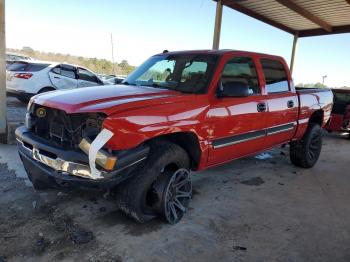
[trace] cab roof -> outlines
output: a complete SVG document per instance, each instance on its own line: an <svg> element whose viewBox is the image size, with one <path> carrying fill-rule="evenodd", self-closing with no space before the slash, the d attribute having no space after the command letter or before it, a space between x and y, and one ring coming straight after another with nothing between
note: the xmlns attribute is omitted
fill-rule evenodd
<svg viewBox="0 0 350 262"><path fill-rule="evenodd" d="M238 54L242 54L256 56L267 56L277 58L281 58L283 57L264 53L262 53L254 52L241 50L227 49L211 50L213 49L205 49L201 50L191 50L175 51L171 51L163 52L156 55L160 55L169 54L174 55L178 55L183 54L181 55L190 54L188 55L197 54L205 54L222 56L229 53Z"/></svg>

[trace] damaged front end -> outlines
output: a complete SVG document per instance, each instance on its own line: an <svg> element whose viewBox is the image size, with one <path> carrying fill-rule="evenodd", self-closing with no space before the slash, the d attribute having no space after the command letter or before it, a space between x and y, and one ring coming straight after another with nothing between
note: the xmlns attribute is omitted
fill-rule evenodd
<svg viewBox="0 0 350 262"><path fill-rule="evenodd" d="M16 130L16 137L18 142L20 155L28 174L30 180L42 180L54 182L54 187L60 186L74 181L76 187L79 182L85 186L90 184L96 187L110 187L114 186L132 175L132 171L144 161L148 155L149 149L147 146L140 146L134 149L117 151L106 148L106 143L115 135L109 130L103 128L103 122L107 115L96 113L86 113L68 114L64 111L30 103L26 117L25 126L21 127Z"/></svg>

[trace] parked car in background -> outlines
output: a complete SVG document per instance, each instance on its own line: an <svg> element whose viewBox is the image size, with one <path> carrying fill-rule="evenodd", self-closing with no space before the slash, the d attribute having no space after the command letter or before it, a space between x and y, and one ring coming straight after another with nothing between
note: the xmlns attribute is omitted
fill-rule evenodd
<svg viewBox="0 0 350 262"><path fill-rule="evenodd" d="M113 84L111 85L120 84L125 78L126 77L112 75L108 75L100 74L99 76L102 81L106 84Z"/></svg>
<svg viewBox="0 0 350 262"><path fill-rule="evenodd" d="M11 61L27 61L32 60L32 58L28 56L23 55L14 53L6 53L6 60Z"/></svg>
<svg viewBox="0 0 350 262"><path fill-rule="evenodd" d="M18 54L12 53L6 53L6 71L9 67L9 66L18 61L28 61L33 59L31 57Z"/></svg>
<svg viewBox="0 0 350 262"><path fill-rule="evenodd" d="M74 187L115 189L118 207L137 221L144 222L157 216L172 224L177 223L187 210L192 194L190 170L202 170L266 150L272 147L290 143L290 161L298 167L311 168L317 163L322 147L322 127L326 124L331 114L333 95L329 89L309 89L295 88L287 64L282 57L241 51L223 50L208 50L161 53L152 57L139 67L124 80L123 85L86 88L81 96L78 90L59 91L36 96L30 100L26 117L26 125L16 130L19 153L34 188L40 190L51 188Z"/></svg>
<svg viewBox="0 0 350 262"><path fill-rule="evenodd" d="M333 89L334 99L334 103L332 111L331 117L326 127L326 130L330 132L347 132L349 133L348 137L350 140L350 89Z"/></svg>
<svg viewBox="0 0 350 262"><path fill-rule="evenodd" d="M8 95L17 97L21 102L28 102L31 97L37 94L55 90L68 89L92 86L100 85L104 84L100 78L93 72L85 68L78 66L63 63L59 63L38 61L18 61L10 65L7 71L7 76L6 87Z"/></svg>

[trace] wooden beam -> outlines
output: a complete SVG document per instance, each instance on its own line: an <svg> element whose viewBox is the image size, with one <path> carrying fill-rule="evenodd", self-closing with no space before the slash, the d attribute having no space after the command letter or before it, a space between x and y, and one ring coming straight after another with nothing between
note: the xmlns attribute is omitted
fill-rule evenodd
<svg viewBox="0 0 350 262"><path fill-rule="evenodd" d="M311 13L300 6L296 4L290 0L275 0L279 3L292 10L298 14L309 20L318 25L328 32L330 32L332 31L332 27L327 23L321 19Z"/></svg>
<svg viewBox="0 0 350 262"><path fill-rule="evenodd" d="M290 69L291 74L293 74L294 64L296 51L297 47L298 38L298 34L297 32L294 36L292 50L291 56Z"/></svg>
<svg viewBox="0 0 350 262"><path fill-rule="evenodd" d="M280 29L294 35L296 31L289 27L277 22L272 20L245 7L238 3L242 1L222 0L223 5L242 13L268 24L272 26Z"/></svg>
<svg viewBox="0 0 350 262"><path fill-rule="evenodd" d="M0 134L2 138L4 133L6 133L6 126L7 128L6 119L6 79L5 52L5 0L0 0Z"/></svg>
<svg viewBox="0 0 350 262"><path fill-rule="evenodd" d="M214 29L213 44L212 49L217 50L219 49L220 40L221 32L222 14L223 7L222 2L223 1L219 0L217 2L216 10L215 23Z"/></svg>
<svg viewBox="0 0 350 262"><path fill-rule="evenodd" d="M329 32L323 29L319 28L320 29L315 29L303 30L299 31L299 37L308 37L315 36L328 35L346 33L350 33L350 25L347 25L343 26L337 26L332 28L332 32Z"/></svg>

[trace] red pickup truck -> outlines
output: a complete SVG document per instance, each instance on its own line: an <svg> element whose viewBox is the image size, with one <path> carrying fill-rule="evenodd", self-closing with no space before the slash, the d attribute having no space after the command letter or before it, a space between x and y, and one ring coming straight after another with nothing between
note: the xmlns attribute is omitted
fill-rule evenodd
<svg viewBox="0 0 350 262"><path fill-rule="evenodd" d="M329 119L333 100L332 92L327 89L295 89L289 70L283 58L276 56L241 51L223 50L217 51L200 51L164 52L150 58L126 78L122 85L89 87L83 89L51 92L33 97L28 105L25 126L16 129L16 135L19 146L19 153L29 177L36 189L75 187L115 189L119 208L136 220L143 222L160 215L169 223L177 223L186 211L192 195L191 170L201 170L218 165L280 145L289 143L291 163L308 169L315 165L321 151L322 141L321 129Z"/></svg>

